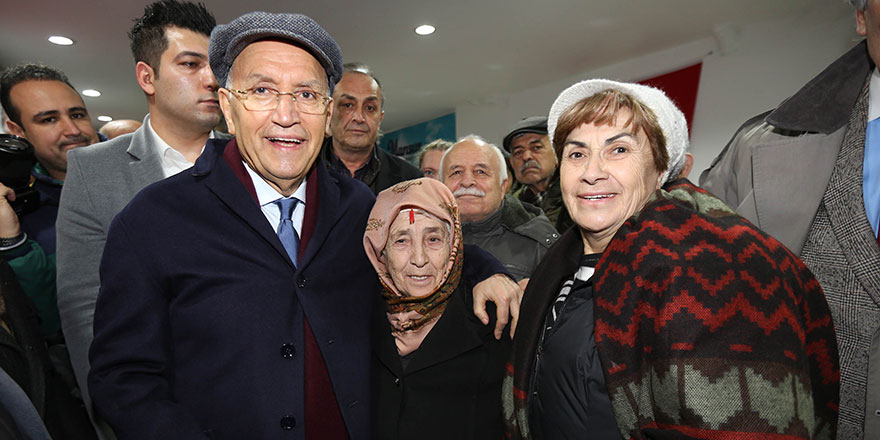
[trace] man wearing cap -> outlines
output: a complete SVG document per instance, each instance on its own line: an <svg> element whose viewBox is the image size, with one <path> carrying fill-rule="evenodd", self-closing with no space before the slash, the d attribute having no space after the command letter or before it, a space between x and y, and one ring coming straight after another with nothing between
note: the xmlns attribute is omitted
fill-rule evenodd
<svg viewBox="0 0 880 440"><path fill-rule="evenodd" d="M369 436L369 321L377 293L377 279L362 249L363 234L374 197L367 187L350 178L315 165L333 109L330 96L342 72L341 53L333 38L315 22L304 15L252 12L214 29L210 42L210 65L220 85L219 99L233 140L210 140L193 168L145 188L114 220L109 231L101 267L101 291L96 305L89 383L95 406L122 438L224 438L363 439Z"/></svg>
<svg viewBox="0 0 880 440"><path fill-rule="evenodd" d="M557 170L556 156L547 131L547 116L533 116L522 119L511 128L503 140L503 147L509 154L509 161L518 183L522 185L511 195L522 201L540 207L557 230L563 232L572 224L562 201Z"/></svg>
<svg viewBox="0 0 880 440"><path fill-rule="evenodd" d="M334 91L333 100L334 111L330 123L330 137L325 141L321 155L322 159L329 168L351 176L365 183L376 194L399 182L418 178L423 176L422 172L408 162L380 148L377 142L384 113L384 98L380 82L369 67L360 63L346 63L344 67L344 73Z"/></svg>

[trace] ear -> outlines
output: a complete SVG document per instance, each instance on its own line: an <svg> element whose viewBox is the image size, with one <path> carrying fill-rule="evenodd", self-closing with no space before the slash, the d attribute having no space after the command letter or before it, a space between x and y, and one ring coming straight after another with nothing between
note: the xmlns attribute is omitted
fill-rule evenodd
<svg viewBox="0 0 880 440"><path fill-rule="evenodd" d="M685 155L685 162L682 169L677 177L678 178L687 178L689 175L692 169L694 161L694 157L691 153L687 152Z"/></svg>
<svg viewBox="0 0 880 440"><path fill-rule="evenodd" d="M26 138L25 132L22 127L18 124L8 119L6 122L7 131L11 134L21 137Z"/></svg>
<svg viewBox="0 0 880 440"><path fill-rule="evenodd" d="M235 125L233 120L231 116L232 112L231 104L229 94L230 92L226 89L222 88L218 90L218 99L221 109L224 119L225 117L228 133L235 136Z"/></svg>
<svg viewBox="0 0 880 440"><path fill-rule="evenodd" d="M863 37L867 35L867 34L866 11L858 10L856 12L856 28L857 34Z"/></svg>
<svg viewBox="0 0 880 440"><path fill-rule="evenodd" d="M331 127L330 129L331 123L333 110L335 102L331 99L327 106L327 113L325 123L325 138L331 136Z"/></svg>
<svg viewBox="0 0 880 440"><path fill-rule="evenodd" d="M502 194L506 194L509 192L510 188L512 185L512 179L509 175L508 178L503 181L501 185L502 193Z"/></svg>
<svg viewBox="0 0 880 440"><path fill-rule="evenodd" d="M383 109L380 114L380 118L379 119L378 124L382 124L381 123L384 118L384 113L385 113Z"/></svg>
<svg viewBox="0 0 880 440"><path fill-rule="evenodd" d="M154 69L143 61L139 61L136 65L136 78L140 87L149 96L153 96L155 93L155 88L154 84L155 78L155 73Z"/></svg>

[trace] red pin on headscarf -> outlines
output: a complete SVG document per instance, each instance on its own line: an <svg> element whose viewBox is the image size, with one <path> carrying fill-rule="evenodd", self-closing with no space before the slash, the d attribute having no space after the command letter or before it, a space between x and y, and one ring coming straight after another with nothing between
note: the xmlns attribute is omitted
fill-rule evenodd
<svg viewBox="0 0 880 440"><path fill-rule="evenodd" d="M409 215L409 220L410 224L413 224L415 219L414 218L414 210L411 208Z"/></svg>

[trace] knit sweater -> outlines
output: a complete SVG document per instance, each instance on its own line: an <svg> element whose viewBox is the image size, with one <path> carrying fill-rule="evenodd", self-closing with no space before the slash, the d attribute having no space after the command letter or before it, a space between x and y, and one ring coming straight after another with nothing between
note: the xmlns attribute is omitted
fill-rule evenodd
<svg viewBox="0 0 880 440"><path fill-rule="evenodd" d="M829 309L818 283L806 267L788 249L734 213L715 197L683 180L656 192L642 210L624 223L604 251L594 273L595 337L609 395L621 436L628 439L665 438L746 439L834 439L837 420L839 373L837 349ZM511 438L528 438L527 409L532 375L543 318L562 281L575 271L584 246L578 228L571 228L550 251L533 276L522 302L512 363L508 365L504 391L505 416Z"/></svg>

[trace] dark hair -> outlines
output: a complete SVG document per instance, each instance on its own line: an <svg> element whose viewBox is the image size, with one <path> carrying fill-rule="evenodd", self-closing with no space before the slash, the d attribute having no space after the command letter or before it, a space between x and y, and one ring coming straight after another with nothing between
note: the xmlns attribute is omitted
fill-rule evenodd
<svg viewBox="0 0 880 440"><path fill-rule="evenodd" d="M188 30L208 36L216 25L216 20L202 3L183 2L176 0L162 0L146 6L142 17L136 19L132 28L128 34L132 53L136 63L142 61L153 68L158 77L159 66L162 53L168 48L166 33L167 27L176 27Z"/></svg>
<svg viewBox="0 0 880 440"><path fill-rule="evenodd" d="M343 75L346 73L353 72L360 73L368 76L374 80L377 84L379 92L380 106L384 111L385 100L381 83L379 79L367 64L358 62L352 62L343 64Z"/></svg>
<svg viewBox="0 0 880 440"><path fill-rule="evenodd" d="M612 125L617 123L617 118L622 110L628 110L630 114L629 118L623 123L623 127L630 126L634 132L644 130L652 153L655 169L662 173L668 168L669 155L666 146L666 138L653 111L645 105L630 95L616 90L605 90L577 102L560 115L552 140L557 158L560 162L566 140L570 133L583 124Z"/></svg>
<svg viewBox="0 0 880 440"><path fill-rule="evenodd" d="M75 89L70 83L66 75L59 70L45 65L37 64L21 64L4 69L0 75L0 104L6 112L10 120L21 126L20 111L12 103L10 98L11 88L20 83L27 81L57 81L65 83L75 91Z"/></svg>

